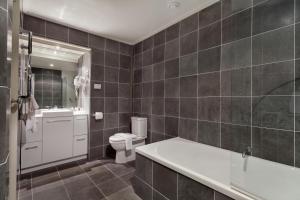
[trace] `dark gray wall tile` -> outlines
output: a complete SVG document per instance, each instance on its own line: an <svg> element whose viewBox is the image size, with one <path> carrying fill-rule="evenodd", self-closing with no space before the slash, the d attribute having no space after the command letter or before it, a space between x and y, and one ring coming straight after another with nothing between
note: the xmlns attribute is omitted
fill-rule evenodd
<svg viewBox="0 0 300 200"><path fill-rule="evenodd" d="M91 80L102 81L104 81L104 67L100 65L92 65L91 67L91 71L94 73L91 73Z"/></svg>
<svg viewBox="0 0 300 200"><path fill-rule="evenodd" d="M248 69L244 69L225 71L221 72L221 95L224 96L251 96L251 68L246 68Z"/></svg>
<svg viewBox="0 0 300 200"><path fill-rule="evenodd" d="M152 178L153 174L152 169L152 160L149 159L139 154L137 154L135 163L136 163L135 167L136 167L135 175L147 183L151 186L152 186Z"/></svg>
<svg viewBox="0 0 300 200"><path fill-rule="evenodd" d="M195 31L191 33L184 36L180 38L180 55L184 55L189 54L195 52L196 52L197 48L197 43L194 41L197 41L197 37L198 31Z"/></svg>
<svg viewBox="0 0 300 200"><path fill-rule="evenodd" d="M218 22L211 25L199 30L198 43L198 49L201 50L202 50L216 46L219 46L221 43L221 24L222 23Z"/></svg>
<svg viewBox="0 0 300 200"><path fill-rule="evenodd" d="M119 54L106 51L105 52L105 65L115 67L119 67Z"/></svg>
<svg viewBox="0 0 300 200"><path fill-rule="evenodd" d="M292 95L294 90L294 63L293 61L289 61L287 62L283 62L265 65L259 66L253 68L252 76L253 88L253 96L266 95Z"/></svg>
<svg viewBox="0 0 300 200"><path fill-rule="evenodd" d="M168 135L176 137L178 136L179 119L180 118L172 117L166 117L165 120L165 133Z"/></svg>
<svg viewBox="0 0 300 200"><path fill-rule="evenodd" d="M198 142L218 147L220 147L220 124L215 122L198 121Z"/></svg>
<svg viewBox="0 0 300 200"><path fill-rule="evenodd" d="M168 200L168 199L158 192L154 190L153 191L153 200Z"/></svg>
<svg viewBox="0 0 300 200"><path fill-rule="evenodd" d="M118 113L107 113L109 114L105 114L104 117L104 126L106 129L113 128L117 128L118 126Z"/></svg>
<svg viewBox="0 0 300 200"><path fill-rule="evenodd" d="M46 22L44 20L34 17L30 16L25 14L24 16L23 23L23 27L25 30L32 31L33 33L33 35L38 36L45 37Z"/></svg>
<svg viewBox="0 0 300 200"><path fill-rule="evenodd" d="M143 66L147 66L153 64L153 53L152 49L150 49L148 50L143 52Z"/></svg>
<svg viewBox="0 0 300 200"><path fill-rule="evenodd" d="M164 123L165 125L164 117L152 115L151 120L151 128L153 132L160 133L164 133L164 128L165 130Z"/></svg>
<svg viewBox="0 0 300 200"><path fill-rule="evenodd" d="M164 57L165 45L161 45L159 46L154 48L153 51L153 63L158 63L163 61L164 59Z"/></svg>
<svg viewBox="0 0 300 200"><path fill-rule="evenodd" d="M177 173L159 164L154 162L153 165L153 187L158 191L169 199L172 200L177 200Z"/></svg>
<svg viewBox="0 0 300 200"><path fill-rule="evenodd" d="M251 98L249 97L222 97L221 100L221 121L227 123L237 124L242 125L251 125Z"/></svg>
<svg viewBox="0 0 300 200"><path fill-rule="evenodd" d="M107 39L106 38L106 42L105 49L112 52L119 53L119 46L120 46L119 42L113 40Z"/></svg>
<svg viewBox="0 0 300 200"><path fill-rule="evenodd" d="M180 103L180 116L186 118L191 118L196 119L197 117L197 98L181 98Z"/></svg>
<svg viewBox="0 0 300 200"><path fill-rule="evenodd" d="M180 82L178 78L174 78L176 79L169 79L165 80L165 96L166 98L170 98L179 97L180 92L179 88L180 90Z"/></svg>
<svg viewBox="0 0 300 200"><path fill-rule="evenodd" d="M79 30L73 29L69 29L69 42L73 44L84 46L88 46L88 34L85 32Z"/></svg>
<svg viewBox="0 0 300 200"><path fill-rule="evenodd" d="M185 19L180 22L180 35L183 35L191 32L197 29L198 27L198 13L196 13Z"/></svg>
<svg viewBox="0 0 300 200"><path fill-rule="evenodd" d="M190 140L195 141L197 141L197 120L187 119L183 119L181 118L179 122L179 137Z"/></svg>
<svg viewBox="0 0 300 200"><path fill-rule="evenodd" d="M294 34L293 27L287 27L285 28L281 28L281 29L269 32L253 37L253 48L252 50L253 54L252 61L254 65L264 64L267 63L280 61L293 59L294 55Z"/></svg>
<svg viewBox="0 0 300 200"><path fill-rule="evenodd" d="M180 97L197 97L197 75L193 75L195 76L184 77L180 78Z"/></svg>
<svg viewBox="0 0 300 200"><path fill-rule="evenodd" d="M156 81L158 82L153 82L153 97L164 97L164 81Z"/></svg>
<svg viewBox="0 0 300 200"><path fill-rule="evenodd" d="M162 31L154 35L154 46L157 46L162 44L165 43L165 30Z"/></svg>
<svg viewBox="0 0 300 200"><path fill-rule="evenodd" d="M154 42L153 37L151 37L147 39L142 42L143 46L143 51L153 48L154 44Z"/></svg>
<svg viewBox="0 0 300 200"><path fill-rule="evenodd" d="M221 55L220 57L221 52L220 47L215 47L217 48L214 48L199 52L198 55L198 73L203 73L208 72L219 71L220 69L220 61Z"/></svg>
<svg viewBox="0 0 300 200"><path fill-rule="evenodd" d="M158 63L153 65L153 79L154 81L158 80L162 80L164 79L165 69L163 61L162 63Z"/></svg>
<svg viewBox="0 0 300 200"><path fill-rule="evenodd" d="M289 25L293 23L294 23L294 0L273 0L271 1L267 1L262 3L258 5L253 8L253 34L256 34L275 29L281 27Z"/></svg>
<svg viewBox="0 0 300 200"><path fill-rule="evenodd" d="M130 69L131 67L131 57L126 55L122 55L121 53L120 58L120 67L123 68Z"/></svg>
<svg viewBox="0 0 300 200"><path fill-rule="evenodd" d="M178 199L183 200L197 200L201 199L210 200L214 200L214 193L213 189L212 189L193 180L182 175L178 175Z"/></svg>
<svg viewBox="0 0 300 200"><path fill-rule="evenodd" d="M237 68L246 67L251 65L251 41L250 37L245 39L239 40L235 42L230 43L223 46L222 47L222 55L221 57L222 61L221 70L226 69Z"/></svg>
<svg viewBox="0 0 300 200"><path fill-rule="evenodd" d="M248 37L251 35L251 9L249 9L234 15L223 20L222 29L222 39L223 43L227 43L232 41Z"/></svg>
<svg viewBox="0 0 300 200"><path fill-rule="evenodd" d="M105 96L108 97L118 97L118 83L105 83Z"/></svg>
<svg viewBox="0 0 300 200"><path fill-rule="evenodd" d="M164 112L164 98L153 98L152 103L152 114L157 115L162 115L166 114Z"/></svg>
<svg viewBox="0 0 300 200"><path fill-rule="evenodd" d="M89 35L89 47L93 49L104 49L105 43L105 39L99 36L94 35L90 34Z"/></svg>
<svg viewBox="0 0 300 200"><path fill-rule="evenodd" d="M105 101L105 113L111 113L118 112L118 98L106 98Z"/></svg>
<svg viewBox="0 0 300 200"><path fill-rule="evenodd" d="M7 12L2 9L0 9L0 29L1 27L0 36L0 71L1 69L0 78L0 86L7 86L9 85L8 81L9 71L10 70L8 66L7 57L7 30L8 32L7 23Z"/></svg>
<svg viewBox="0 0 300 200"><path fill-rule="evenodd" d="M180 76L186 76L190 75L197 74L198 66L198 58L197 53L192 53L194 54L191 54L184 56L180 58Z"/></svg>
<svg viewBox="0 0 300 200"><path fill-rule="evenodd" d="M169 41L179 37L179 28L180 26L178 22L177 24L173 25L166 29L166 41Z"/></svg>
<svg viewBox="0 0 300 200"><path fill-rule="evenodd" d="M293 119L294 115L292 114L294 107L294 98L291 96L264 96L260 97L253 97L253 103L252 108L253 118L252 122L254 126L281 129L289 130L293 130L294 125L294 121Z"/></svg>
<svg viewBox="0 0 300 200"><path fill-rule="evenodd" d="M294 165L294 133L291 131L284 131L267 129L257 128L253 128L253 134L252 138L253 148L253 156L259 157L265 159L281 163L289 165Z"/></svg>
<svg viewBox="0 0 300 200"><path fill-rule="evenodd" d="M104 70L105 71L104 80L107 82L118 82L119 78L119 70L116 68L109 67L105 67Z"/></svg>
<svg viewBox="0 0 300 200"><path fill-rule="evenodd" d="M153 93L152 87L152 83L150 82L146 83L143 83L142 86L142 96L143 98L152 97L152 91Z"/></svg>
<svg viewBox="0 0 300 200"><path fill-rule="evenodd" d="M300 167L300 133L298 132L296 132L295 135L295 148L296 146L295 153L295 163L296 167Z"/></svg>
<svg viewBox="0 0 300 200"><path fill-rule="evenodd" d="M152 70L152 66L146 66L148 67L143 67L142 72L142 81L145 82L151 82L153 79Z"/></svg>
<svg viewBox="0 0 300 200"><path fill-rule="evenodd" d="M210 24L216 22L216 21L221 19L221 2L217 2L211 6L199 12L199 28L201 28Z"/></svg>
<svg viewBox="0 0 300 200"><path fill-rule="evenodd" d="M244 1L236 0L222 0L222 14L224 18L241 11L246 9L252 6L252 0L242 0Z"/></svg>
<svg viewBox="0 0 300 200"><path fill-rule="evenodd" d="M50 22L46 22L46 33L45 33L47 38L49 38L65 42L68 42L68 31L69 31L67 27L54 23Z"/></svg>
<svg viewBox="0 0 300 200"><path fill-rule="evenodd" d="M179 60L177 57L176 59L167 61L166 63L165 61L165 77L166 79L170 78L174 78L179 76Z"/></svg>
<svg viewBox="0 0 300 200"><path fill-rule="evenodd" d="M119 83L130 83L131 81L131 71L126 69L120 69L119 72Z"/></svg>
<svg viewBox="0 0 300 200"><path fill-rule="evenodd" d="M179 114L179 99L177 98L165 98L165 114L169 116L178 116Z"/></svg>
<svg viewBox="0 0 300 200"><path fill-rule="evenodd" d="M99 50L93 49L91 54L92 54L91 56L92 64L96 64L104 66L104 52L103 50Z"/></svg>
<svg viewBox="0 0 300 200"><path fill-rule="evenodd" d="M167 43L166 42L165 51L165 59L167 60L177 58L179 57L179 39L176 39L171 41Z"/></svg>
<svg viewBox="0 0 300 200"><path fill-rule="evenodd" d="M225 195L215 191L215 200L233 200L233 199L227 196L225 196Z"/></svg>
<svg viewBox="0 0 300 200"><path fill-rule="evenodd" d="M221 124L221 147L223 148L237 152L243 152L247 147L251 145L251 128L247 126L242 126L226 124Z"/></svg>
<svg viewBox="0 0 300 200"><path fill-rule="evenodd" d="M220 121L220 98L218 97L210 97L206 98L199 98L198 101L198 119L201 120L213 121L217 122Z"/></svg>
<svg viewBox="0 0 300 200"><path fill-rule="evenodd" d="M220 74L219 72L215 72L215 73L202 74L198 75L198 97L213 96L220 96Z"/></svg>

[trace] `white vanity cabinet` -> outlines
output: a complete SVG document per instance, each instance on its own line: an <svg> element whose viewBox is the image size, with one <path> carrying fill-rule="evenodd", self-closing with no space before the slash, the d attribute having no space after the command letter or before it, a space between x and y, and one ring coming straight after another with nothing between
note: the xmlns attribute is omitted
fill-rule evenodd
<svg viewBox="0 0 300 200"><path fill-rule="evenodd" d="M23 143L21 149L21 168L31 171L35 169L41 169L41 168L69 162L78 159L82 159L87 156L88 140L88 118L86 114L71 114L73 115L58 116L56 117L47 115L36 118L36 132L27 133L25 130L22 136Z"/></svg>
<svg viewBox="0 0 300 200"><path fill-rule="evenodd" d="M54 117L52 118L44 118L43 121L43 154L42 158L44 163L51 162L68 158L72 157L73 134L73 117Z"/></svg>

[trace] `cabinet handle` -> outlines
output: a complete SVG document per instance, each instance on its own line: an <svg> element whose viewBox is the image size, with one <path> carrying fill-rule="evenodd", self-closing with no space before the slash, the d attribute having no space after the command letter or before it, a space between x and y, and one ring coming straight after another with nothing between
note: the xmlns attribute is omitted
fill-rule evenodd
<svg viewBox="0 0 300 200"><path fill-rule="evenodd" d="M76 141L83 141L87 139L84 138L79 138L81 139L76 139Z"/></svg>
<svg viewBox="0 0 300 200"><path fill-rule="evenodd" d="M75 120L86 120L86 118L78 118Z"/></svg>
<svg viewBox="0 0 300 200"><path fill-rule="evenodd" d="M30 150L38 148L38 146L32 146L34 147L28 147L24 149L26 150Z"/></svg>
<svg viewBox="0 0 300 200"><path fill-rule="evenodd" d="M51 123L60 122L68 122L72 120L48 120L47 123Z"/></svg>

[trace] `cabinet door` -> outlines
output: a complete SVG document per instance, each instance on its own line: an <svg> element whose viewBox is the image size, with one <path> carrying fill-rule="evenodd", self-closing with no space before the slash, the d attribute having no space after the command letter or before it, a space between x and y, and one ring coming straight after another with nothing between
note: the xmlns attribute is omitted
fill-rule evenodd
<svg viewBox="0 0 300 200"><path fill-rule="evenodd" d="M75 136L74 139L73 152L73 156L78 156L87 154L87 135L84 135L80 136Z"/></svg>
<svg viewBox="0 0 300 200"><path fill-rule="evenodd" d="M77 116L74 116L74 135L82 135L87 134L88 130L87 123L87 115L81 115Z"/></svg>
<svg viewBox="0 0 300 200"><path fill-rule="evenodd" d="M36 116L35 121L31 122L36 124L32 125L36 127L31 130L33 131L26 131L26 127L25 126L21 128L25 131L23 133L22 142L23 144L32 142L41 141L42 139L42 119L41 117L37 117Z"/></svg>
<svg viewBox="0 0 300 200"><path fill-rule="evenodd" d="M21 167L22 169L26 168L31 167L42 164L42 143L40 142L32 142L34 143L29 143L22 145L21 150Z"/></svg>
<svg viewBox="0 0 300 200"><path fill-rule="evenodd" d="M60 160L72 157L73 145L73 117L56 117L54 118L44 118L43 121L43 163L46 163Z"/></svg>

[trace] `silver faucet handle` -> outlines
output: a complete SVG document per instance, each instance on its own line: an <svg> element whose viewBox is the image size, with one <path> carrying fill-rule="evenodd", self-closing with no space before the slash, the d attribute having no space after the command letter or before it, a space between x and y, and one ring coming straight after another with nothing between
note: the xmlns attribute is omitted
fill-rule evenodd
<svg viewBox="0 0 300 200"><path fill-rule="evenodd" d="M249 146L245 147L247 148L242 152L242 157L245 158L249 156L251 156L252 152L252 148Z"/></svg>

